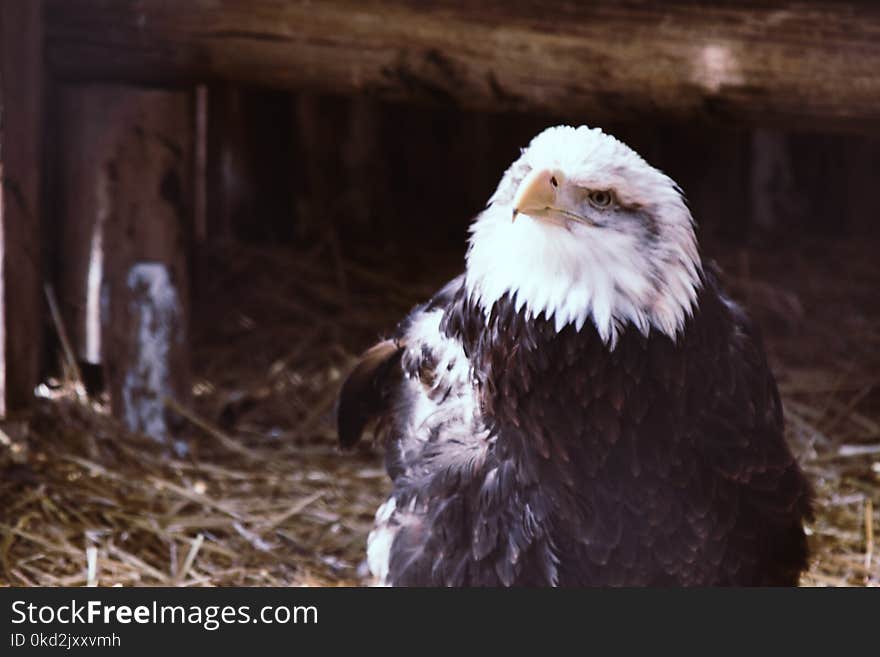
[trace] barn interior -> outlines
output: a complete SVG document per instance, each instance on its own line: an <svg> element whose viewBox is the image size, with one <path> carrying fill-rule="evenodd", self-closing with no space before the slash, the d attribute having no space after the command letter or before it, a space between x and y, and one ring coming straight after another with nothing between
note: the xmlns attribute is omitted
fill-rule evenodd
<svg viewBox="0 0 880 657"><path fill-rule="evenodd" d="M877 586L880 580L874 530L880 523L880 227L876 183L880 164L880 55L871 37L880 31L880 12L858 2L778 15L759 2L737 11L702 2L706 23L681 25L704 59L701 74L640 89L641 73L585 74L595 90L561 88L558 55L571 46L561 18L548 26L529 2L478 11L450 1L422 16L405 2L368 3L359 10L331 1L304 26L299 3L194 2L176 9L156 0L116 6L94 0L0 1L3 76L2 209L4 377L0 426L0 583L27 586L368 585L363 552L375 511L389 491L380 445L366 441L348 453L337 449L334 406L340 384L360 352L391 331L404 314L462 270L470 220L485 206L502 173L534 135L549 125L589 123L615 135L681 184L697 222L703 257L719 265L727 288L759 323L784 403L787 439L816 489L816 516L807 529L813 556L803 586ZM361 31L358 22L404 16L436 26L445 21L482 33L493 16L534 32L534 67L519 78L501 56L488 60L489 80L477 91L473 61L450 50L445 36ZM616 10L564 8L607 42L622 23L641 34L693 7L684 2ZM765 54L787 52L795 43L805 63L825 62L808 72ZM11 77L9 63L27 61L27 75ZM625 52L633 66L652 54ZM733 43L756 48L755 61ZM825 43L812 39L820 25Z"/></svg>

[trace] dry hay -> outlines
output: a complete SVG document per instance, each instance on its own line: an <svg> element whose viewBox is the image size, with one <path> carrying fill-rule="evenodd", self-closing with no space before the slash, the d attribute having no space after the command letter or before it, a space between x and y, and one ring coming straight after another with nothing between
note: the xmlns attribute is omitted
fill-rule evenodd
<svg viewBox="0 0 880 657"><path fill-rule="evenodd" d="M333 400L342 375L356 354L460 265L460 261L402 264L398 258L343 260L335 249L320 247L311 252L237 247L215 249L198 272L202 283L193 343L196 376L192 401L181 407L181 434L190 447L187 456L172 456L151 439L127 433L107 414L103 400L79 401L69 385L44 386L41 402L30 415L5 422L0 437L0 582L16 585L327 585L364 583L364 544L374 511L388 490L380 456L367 445L349 455L337 452L332 421ZM814 557L805 585L876 585L880 579L880 555L873 554L873 529L880 521L880 318L875 298L880 269L866 247L837 247L833 257L811 258L807 248L723 259L734 288L761 322L786 406L789 438L817 488L817 519L809 528Z"/></svg>

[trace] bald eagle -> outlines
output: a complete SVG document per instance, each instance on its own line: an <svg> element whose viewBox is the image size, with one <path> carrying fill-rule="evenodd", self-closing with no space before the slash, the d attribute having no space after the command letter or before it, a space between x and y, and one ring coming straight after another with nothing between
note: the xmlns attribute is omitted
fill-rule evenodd
<svg viewBox="0 0 880 657"><path fill-rule="evenodd" d="M803 523L810 513L810 489L785 441L780 400L756 327L721 291L715 273L701 261L690 211L677 184L620 141L596 128L559 126L540 132L506 172L486 208L472 223L465 271L405 318L391 337L368 350L343 385L337 409L341 445L353 446L373 419L383 431L392 493L378 511L368 540L367 562L378 584L401 586L649 586L796 585L808 558Z"/></svg>

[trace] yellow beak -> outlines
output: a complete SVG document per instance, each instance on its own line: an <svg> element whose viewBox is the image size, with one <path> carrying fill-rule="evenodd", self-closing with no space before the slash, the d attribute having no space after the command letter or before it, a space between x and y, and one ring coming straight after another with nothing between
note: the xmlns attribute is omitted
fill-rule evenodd
<svg viewBox="0 0 880 657"><path fill-rule="evenodd" d="M555 206L557 189L560 181L560 175L556 172L540 169L529 173L521 183L514 198L513 205L513 221L520 214L525 214L531 216L541 215Z"/></svg>

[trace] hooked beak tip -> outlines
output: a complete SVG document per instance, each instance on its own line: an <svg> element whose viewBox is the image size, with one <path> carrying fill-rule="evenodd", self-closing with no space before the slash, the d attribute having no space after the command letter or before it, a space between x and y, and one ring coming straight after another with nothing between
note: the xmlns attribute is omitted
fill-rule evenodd
<svg viewBox="0 0 880 657"><path fill-rule="evenodd" d="M519 213L519 210L515 208L514 208L512 212L512 223L515 222L516 219Z"/></svg>

